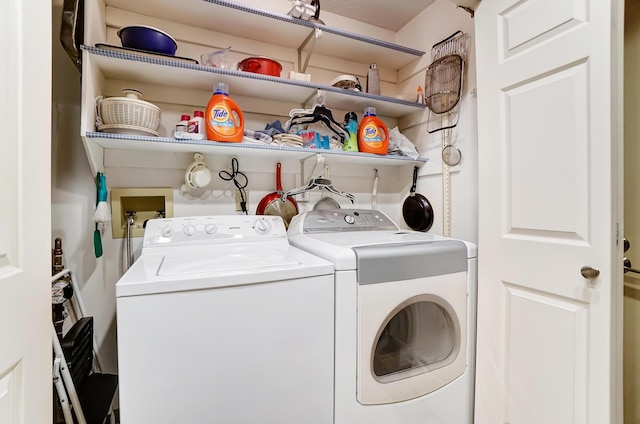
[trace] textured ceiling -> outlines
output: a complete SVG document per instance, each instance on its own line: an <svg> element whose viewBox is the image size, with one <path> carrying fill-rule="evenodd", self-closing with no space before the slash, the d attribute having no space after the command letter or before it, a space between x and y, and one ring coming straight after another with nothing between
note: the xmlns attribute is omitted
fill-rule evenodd
<svg viewBox="0 0 640 424"><path fill-rule="evenodd" d="M401 28L435 0L320 0L321 10L320 18L322 18L322 11L326 11L337 14L363 22L379 27L395 31Z"/></svg>

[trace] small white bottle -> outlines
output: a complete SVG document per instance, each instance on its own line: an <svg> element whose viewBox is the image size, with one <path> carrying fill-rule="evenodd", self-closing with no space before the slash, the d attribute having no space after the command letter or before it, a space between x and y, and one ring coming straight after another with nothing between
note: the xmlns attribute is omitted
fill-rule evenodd
<svg viewBox="0 0 640 424"><path fill-rule="evenodd" d="M188 127L188 123L190 119L190 115L181 115L181 119L180 120L176 125L174 133L174 138L183 139L181 138L186 138L187 131Z"/></svg>
<svg viewBox="0 0 640 424"><path fill-rule="evenodd" d="M191 119L190 115L186 115L182 114L180 120L176 126L176 132L187 132L188 124L189 120Z"/></svg>

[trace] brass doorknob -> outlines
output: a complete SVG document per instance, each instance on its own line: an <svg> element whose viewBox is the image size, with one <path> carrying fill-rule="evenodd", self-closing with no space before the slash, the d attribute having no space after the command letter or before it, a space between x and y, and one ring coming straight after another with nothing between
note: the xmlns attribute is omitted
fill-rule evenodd
<svg viewBox="0 0 640 424"><path fill-rule="evenodd" d="M599 270L588 266L583 266L581 269L581 275L585 278L591 280L592 280L598 277L600 272Z"/></svg>

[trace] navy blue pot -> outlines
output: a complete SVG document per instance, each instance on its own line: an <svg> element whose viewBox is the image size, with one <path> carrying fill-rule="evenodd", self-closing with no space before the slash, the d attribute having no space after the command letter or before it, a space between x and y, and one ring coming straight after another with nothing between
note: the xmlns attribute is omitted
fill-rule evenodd
<svg viewBox="0 0 640 424"><path fill-rule="evenodd" d="M124 47L171 55L174 55L177 49L177 43L170 35L158 29L152 27L139 25L120 28L117 33L121 40L122 46Z"/></svg>

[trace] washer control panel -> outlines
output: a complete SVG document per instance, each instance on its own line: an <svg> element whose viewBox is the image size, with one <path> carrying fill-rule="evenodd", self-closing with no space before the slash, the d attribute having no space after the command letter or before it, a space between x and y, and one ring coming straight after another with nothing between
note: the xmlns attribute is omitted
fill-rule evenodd
<svg viewBox="0 0 640 424"><path fill-rule="evenodd" d="M335 210L319 210L306 212L301 218L302 232L308 233L358 231L398 230L398 226L382 212L376 210L358 209L337 209ZM300 226L300 221L296 223ZM290 232L292 231L290 225Z"/></svg>
<svg viewBox="0 0 640 424"><path fill-rule="evenodd" d="M148 220L146 224L144 236L143 247L195 244L210 244L236 242L247 242L265 240L287 239L287 235L283 220L278 216L262 215L258 216L244 215L224 215L218 216L178 217Z"/></svg>

